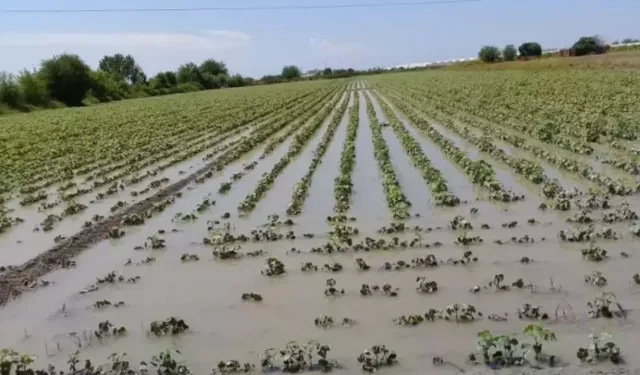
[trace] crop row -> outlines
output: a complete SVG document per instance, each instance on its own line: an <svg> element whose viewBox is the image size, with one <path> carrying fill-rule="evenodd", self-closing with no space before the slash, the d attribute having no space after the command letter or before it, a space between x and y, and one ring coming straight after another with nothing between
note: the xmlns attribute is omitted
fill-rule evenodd
<svg viewBox="0 0 640 375"><path fill-rule="evenodd" d="M414 109L420 108L420 112L424 113L430 118L445 126L459 136L478 148L481 152L486 153L503 162L514 170L518 174L522 175L534 184L542 184L543 188L543 194L548 198L554 198L565 191L560 185L558 181L550 178L544 173L544 169L538 163L527 159L514 157L508 154L502 149L495 145L492 138L486 135L479 137L471 133L468 128L459 126L449 117L424 105L420 105L412 98L406 96L398 95L397 99L411 104Z"/></svg>
<svg viewBox="0 0 640 375"><path fill-rule="evenodd" d="M264 147L262 155L259 157L262 159L271 154L279 145L283 143L299 130L305 125L305 119L309 119L307 115L306 117L297 119L294 122L283 134L275 138ZM309 111L314 113L319 111L323 106L329 105L330 104L325 102L320 106L316 106ZM335 96L339 95L337 92Z"/></svg>
<svg viewBox="0 0 640 375"><path fill-rule="evenodd" d="M407 116L414 125L428 136L435 143L439 146L443 153L449 156L454 162L460 166L463 170L471 179L472 183L482 186L489 190L491 199L506 202L510 202L519 200L523 197L505 189L502 185L495 177L495 172L490 164L483 160L472 161L467 153L455 146L452 141L441 134L431 126L430 122L420 116L404 102L395 97L390 99L396 107Z"/></svg>
<svg viewBox="0 0 640 375"><path fill-rule="evenodd" d="M516 147L530 152L536 156L560 168L592 182L603 187L609 194L624 195L628 195L638 191L638 186L628 187L622 182L616 181L609 177L596 171L588 165L569 158L565 158L552 154L540 147L528 143L524 138L510 134L509 132L497 132L495 127L471 115L466 114L463 109L455 105L449 105L441 103L434 99L427 102L421 99L422 95L421 91L416 90L412 92L406 92L404 98L413 98L421 101L423 106L431 105L435 110L452 117L456 117L465 123L473 126L481 130L486 134L495 136L504 141Z"/></svg>
<svg viewBox="0 0 640 375"><path fill-rule="evenodd" d="M41 180L43 184L72 178L75 170L89 164L97 165L101 161L124 160L138 154L143 147L152 145L160 147L166 139L180 134L180 130L189 129L185 133L192 133L194 128L205 131L217 128L218 121L222 118L233 119L244 113L251 117L272 111L298 96L313 93L314 89L325 85L302 85L288 92L276 90L263 90L266 96L246 95L246 90L233 91L216 101L218 94L197 94L166 98L133 101L83 109L72 109L12 117L12 122L4 123L3 152L0 190L7 191L17 185L25 186ZM252 104L249 110L238 111L247 104ZM112 107L118 107L120 111L114 111Z"/></svg>
<svg viewBox="0 0 640 375"><path fill-rule="evenodd" d="M286 154L274 165L271 171L265 174L257 184L253 191L248 194L243 201L238 204L238 211L245 213L252 212L256 205L264 196L265 192L271 188L276 178L280 175L293 159L296 156L301 152L310 140L317 132L323 124L325 118L329 116L339 100L344 99L342 94L332 100L330 105L325 107L320 111L313 114L307 125L296 134L293 139Z"/></svg>
<svg viewBox="0 0 640 375"><path fill-rule="evenodd" d="M295 185L291 200L287 210L287 215L299 215L302 211L303 206L308 194L308 190L311 184L315 171L320 164L330 145L340 124L349 104L349 97L351 93L347 91L347 98L343 99L342 103L333 114L328 127L316 149L313 154L313 157L306 173L299 182Z"/></svg>
<svg viewBox="0 0 640 375"><path fill-rule="evenodd" d="M460 199L449 191L446 179L438 169L433 166L431 162L424 153L420 145L397 117L393 110L377 93L373 92L376 97L379 104L394 132L403 147L405 152L411 159L415 167L420 170L422 177L429 187L436 205L441 206L456 206L460 203Z"/></svg>
<svg viewBox="0 0 640 375"><path fill-rule="evenodd" d="M341 153L339 174L334 181L334 196L335 200L334 211L339 214L344 214L349 210L351 202L351 197L353 189L352 176L355 164L356 150L356 140L359 124L359 97L357 91L353 92L354 97L353 104L349 110L349 117L346 134ZM357 83L353 86L357 88Z"/></svg>
<svg viewBox="0 0 640 375"><path fill-rule="evenodd" d="M335 89L323 93L311 101L306 102L287 112L277 118L275 123L287 123L287 130L285 134L274 137L267 145L265 149L273 146L273 150L279 145L283 143L293 135L300 128L297 124L305 124L317 111L333 102L338 94L339 89ZM248 172L254 169L258 161L254 161L246 166L245 171L233 175L228 182L223 182L220 186L219 193L227 193L232 189L233 183L239 181ZM258 128L247 137L252 137L255 132L259 132L261 128ZM264 158L266 154L264 152L260 159ZM332 97L334 100L330 100Z"/></svg>
<svg viewBox="0 0 640 375"><path fill-rule="evenodd" d="M366 102L368 119L372 134L372 139L374 150L374 154L381 176L383 188L388 206L392 211L394 219L405 219L409 218L409 208L412 204L406 197L398 180L391 161L388 148L382 134L381 127L371 100L364 92L363 94Z"/></svg>

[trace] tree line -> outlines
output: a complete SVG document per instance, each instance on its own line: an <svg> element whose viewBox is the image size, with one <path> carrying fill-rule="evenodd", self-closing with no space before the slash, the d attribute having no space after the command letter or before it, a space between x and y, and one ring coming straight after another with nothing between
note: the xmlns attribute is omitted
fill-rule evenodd
<svg viewBox="0 0 640 375"><path fill-rule="evenodd" d="M116 54L104 56L100 61L96 70L91 69L77 54L62 54L42 61L39 67L32 71L24 70L16 75L0 72L0 115L4 112L21 111L25 112L40 108L53 108L89 105L118 100L196 91L237 87L261 84L271 84L303 79L338 78L359 74L352 69L338 69L334 71L329 68L320 74L303 76L301 69L294 65L285 66L279 75L267 75L257 80L237 74L231 74L225 63L214 59L208 59L199 64L191 62L179 66L177 70L160 72L149 78L131 55Z"/></svg>
<svg viewBox="0 0 640 375"><path fill-rule="evenodd" d="M514 61L519 58L524 59L537 58L542 57L543 53L541 45L536 42L525 42L516 49L515 45L510 44L501 49L496 46L486 45L481 48L478 54L479 59L484 62L489 63L504 61ZM599 36L584 36L574 43L571 48L563 51L568 51L564 53L560 55L581 56L592 54L604 53L608 50L608 46ZM635 39L624 39L622 43L630 43L635 42Z"/></svg>

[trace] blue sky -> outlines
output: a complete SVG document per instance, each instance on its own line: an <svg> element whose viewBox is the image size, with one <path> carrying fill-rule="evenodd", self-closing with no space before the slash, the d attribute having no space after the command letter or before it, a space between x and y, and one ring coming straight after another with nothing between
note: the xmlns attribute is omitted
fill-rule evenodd
<svg viewBox="0 0 640 375"><path fill-rule="evenodd" d="M0 14L0 70L15 72L36 66L40 60L62 52L77 53L94 68L103 55L119 52L132 54L149 75L164 70L172 70L182 63L213 58L224 60L232 71L257 77L265 74L276 73L286 64L296 64L305 70L327 66L363 68L475 56L481 44L503 45L510 43L518 44L524 41L538 41L546 48L567 46L583 35L598 34L611 41L627 37L640 37L639 0L484 0L476 3L442 4L400 7L340 9L178 13ZM58 8L204 7L209 6L232 7L245 6L360 3L374 0L185 0L65 0L0 0L0 9L18 8L23 9Z"/></svg>

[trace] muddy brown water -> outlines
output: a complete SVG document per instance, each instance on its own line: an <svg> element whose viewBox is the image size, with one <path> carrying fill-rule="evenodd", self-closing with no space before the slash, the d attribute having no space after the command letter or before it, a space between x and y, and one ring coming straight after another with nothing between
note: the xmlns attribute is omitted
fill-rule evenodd
<svg viewBox="0 0 640 375"><path fill-rule="evenodd" d="M257 362L256 354L268 348L284 346L289 340L318 340L333 346L329 356L345 366L336 373L360 373L356 358L361 351L376 344L385 344L398 353L400 365L383 373L416 374L457 372L447 367L431 368L431 358L437 354L471 372L489 372L465 363L466 355L476 351L475 335L486 328L494 333L519 334L528 322L519 320L514 312L525 303L538 304L553 317L544 324L555 332L559 341L544 345L545 351L557 355L564 368L545 371L549 373L601 371L611 366L577 366L576 348L588 345L588 334L607 331L621 348L628 369L640 366L635 352L640 286L634 285L631 277L640 270L638 242L628 231L629 222L610 225L623 236L618 241L598 241L611 257L600 264L584 261L579 251L588 244L566 244L557 239L558 230L571 227L560 214L535 210L532 204L497 205L488 201L473 201L452 209L426 209L421 218L409 220L410 225L445 228L424 234L424 242L442 241L443 247L326 255L286 253L292 246L304 250L325 243L322 239L243 244L243 251L262 249L283 261L288 273L273 279L260 274L267 257L225 261L215 260L202 239L208 234L207 223L230 211L236 231L245 232L265 222L267 210L286 210L292 187L302 173L324 127L281 176L265 199L266 209L239 220L235 208L262 176L286 153L290 140L286 141L234 186L227 196L216 193L220 184L262 153L260 146L202 184L190 184L183 190L184 196L140 227L128 228L123 239L103 241L76 257L76 269L57 270L42 278L55 284L28 293L0 308L0 346L37 354L37 364L53 363L63 367L69 354L79 349L69 333L96 329L98 323L107 320L130 331L125 338L82 341L81 356L102 364L112 352L127 352L133 364L167 348L179 349L195 374L205 374L220 360L236 359ZM354 203L349 215L359 218L354 224L366 235L377 236L376 229L392 220L379 179L362 90L348 100L360 100L360 124L357 135ZM332 188L347 123L346 115L311 185L308 199L294 231L323 233L330 228L322 219L333 210ZM393 319L401 315L422 314L430 308L442 308L453 303L473 303L486 317L472 324L458 324L442 321L410 327L395 326ZM424 137L401 116L406 125L448 180L454 192L467 192L472 200L476 195L467 178ZM480 260L474 265L386 271L377 269L384 263L433 254L440 259L459 258L467 248ZM589 319L586 303L602 291L614 292L629 314L626 320ZM148 323L173 316L185 319L192 329L180 336L158 338L147 336ZM503 292L484 290L476 295L468 292L473 285L484 285L500 272L508 283L520 278L537 286L536 291L518 290ZM483 236L483 245L465 247L453 244L462 232L445 229L455 214L465 215L475 226L469 234ZM417 172L406 159L393 163L408 194L429 193L423 181L406 177ZM77 293L112 270L127 277L141 276L139 283L101 286L97 292L82 294ZM397 298L383 296L361 297L358 292L362 283L390 284L401 289ZM354 318L359 323L349 328L320 329L313 325L313 319L325 315ZM189 224L171 221L177 212L190 212L206 197L216 200L216 205L198 215L200 219ZM339 261L345 269L337 274L321 271L309 274L300 272L300 263L310 261L318 265ZM160 250L132 250L163 228L168 248ZM418 275L438 282L439 291L432 295L420 295L415 289ZM603 289L583 283L583 276L598 269L609 281ZM334 277L345 296L327 298L323 293L327 277ZM496 245L494 240L528 235L536 239L536 243ZM94 311L91 304L100 300L125 301L125 307ZM241 301L240 295L246 292L260 293L265 299L260 305ZM500 323L485 319L489 313L509 313L509 321ZM393 157L403 150L393 143L394 133L384 132ZM149 256L157 257L155 264L124 266L129 258L136 263ZM181 263L180 255L187 252L200 255L200 262ZM354 260L361 256L373 269L367 272L358 271ZM519 225L513 229L502 229L501 223L518 219ZM515 184L519 183L513 172L505 168L503 173ZM629 197L632 208L638 209L638 198ZM479 207L479 216L469 215L470 207ZM523 255L535 260L529 264L519 263ZM532 216L541 223L531 226L525 222ZM491 230L480 230L481 223L491 224ZM630 258L621 258L620 251L629 252ZM550 291L550 279L558 290ZM33 245L40 251L48 245ZM561 317L554 319L557 307Z"/></svg>

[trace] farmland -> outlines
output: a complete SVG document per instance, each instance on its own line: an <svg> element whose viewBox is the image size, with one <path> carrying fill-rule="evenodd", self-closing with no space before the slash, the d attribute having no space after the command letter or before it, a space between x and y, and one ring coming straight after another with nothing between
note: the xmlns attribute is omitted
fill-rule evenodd
<svg viewBox="0 0 640 375"><path fill-rule="evenodd" d="M241 372L245 369L294 372L303 368L348 373L378 370L388 373L422 374L426 372L489 371L490 367L550 371L549 366L586 371L607 369L623 358L628 368L638 368L640 360L631 355L637 328L640 282L638 257L640 173L640 90L635 69L604 67L581 69L567 67L544 70L517 69L409 72L178 95L0 118L0 189L3 198L0 219L0 320L0 345L36 355L39 368L51 363L64 370L77 359L122 368L125 357L108 355L125 352L133 368L166 349L180 350L179 360L197 374ZM605 348L596 356L588 335L607 331L614 339L595 343Z"/></svg>

